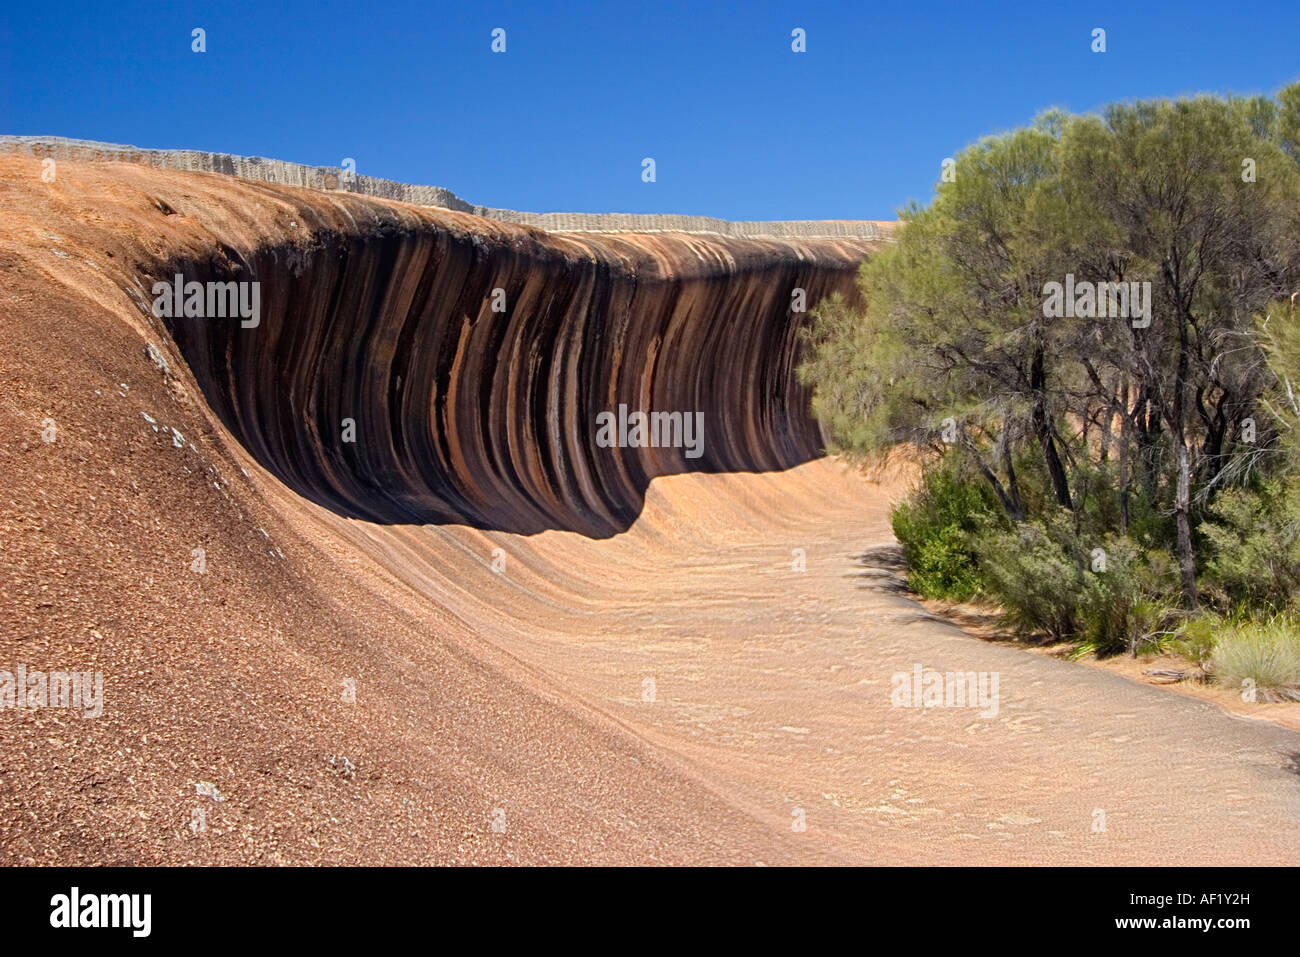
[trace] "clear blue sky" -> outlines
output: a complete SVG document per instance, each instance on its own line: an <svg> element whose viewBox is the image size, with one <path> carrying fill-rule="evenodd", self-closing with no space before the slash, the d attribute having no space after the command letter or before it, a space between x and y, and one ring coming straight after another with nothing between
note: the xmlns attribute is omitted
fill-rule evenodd
<svg viewBox="0 0 1300 957"><path fill-rule="evenodd" d="M1210 91L1270 94L1300 76L1300 0L1280 2L919 2L769 3L661 2L568 4L315 2L71 3L8 2L0 16L0 132L59 135L163 148L196 148L331 166L354 156L359 173L449 188L471 202L531 211L672 212L739 219L890 218L908 198L928 200L942 159L982 135L1022 124L1050 105L1082 112L1114 100ZM1092 28L1107 29L1107 53L1090 52ZM206 29L207 53L191 53L191 28ZM507 53L489 51L494 27L507 29ZM791 52L791 29L807 31L807 53ZM641 159L657 162L657 183L641 182Z"/></svg>

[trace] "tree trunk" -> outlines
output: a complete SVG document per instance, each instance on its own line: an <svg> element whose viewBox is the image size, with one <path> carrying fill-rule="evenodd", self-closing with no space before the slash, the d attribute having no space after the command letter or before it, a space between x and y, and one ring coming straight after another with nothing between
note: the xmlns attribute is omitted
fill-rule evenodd
<svg viewBox="0 0 1300 957"><path fill-rule="evenodd" d="M1132 436L1132 418L1128 407L1129 395L1129 383L1128 376L1124 375L1120 398L1121 430L1118 454L1120 521L1121 534L1127 534L1129 519L1130 471L1129 452Z"/></svg>
<svg viewBox="0 0 1300 957"><path fill-rule="evenodd" d="M1192 542L1190 523L1190 473L1188 449L1183 436L1177 435L1177 487L1175 499L1175 512L1177 531L1177 550L1180 569L1184 603L1189 610L1195 610L1198 605L1195 557Z"/></svg>
<svg viewBox="0 0 1300 957"><path fill-rule="evenodd" d="M1192 543L1190 521L1190 457L1187 442L1187 401L1190 358L1189 328L1190 316L1182 298L1175 296L1178 309L1179 350L1169 427L1175 449L1177 473L1175 499L1175 513L1177 533L1177 552L1180 569L1184 604L1189 611L1197 607L1196 563ZM1173 278L1174 272L1167 268L1168 274Z"/></svg>
<svg viewBox="0 0 1300 957"><path fill-rule="evenodd" d="M1045 458L1048 471L1058 503L1069 510L1073 511L1067 475L1057 450L1046 402L1046 381L1043 352L1040 348L1035 351L1031 368L1031 386L1033 397L1031 423Z"/></svg>
<svg viewBox="0 0 1300 957"><path fill-rule="evenodd" d="M1015 522L1019 523L1024 521L1023 509L1019 501L1018 487L1014 499L1009 495L1001 482L979 453L973 441L968 436L964 436L966 449L973 457L981 474L990 484L1008 516Z"/></svg>
<svg viewBox="0 0 1300 957"><path fill-rule="evenodd" d="M1011 518L1018 523L1023 522L1025 517L1018 481L1010 453L1009 442L1003 444L1002 452L1003 464L1008 477L1008 486L1012 509L1009 513Z"/></svg>

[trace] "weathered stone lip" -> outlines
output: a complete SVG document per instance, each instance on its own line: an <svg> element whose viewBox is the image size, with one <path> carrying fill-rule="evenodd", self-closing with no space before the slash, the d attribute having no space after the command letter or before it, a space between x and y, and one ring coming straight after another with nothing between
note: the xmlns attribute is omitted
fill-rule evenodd
<svg viewBox="0 0 1300 957"><path fill-rule="evenodd" d="M634 233L686 232L744 238L831 239L839 237L881 242L891 238L894 223L885 221L849 220L730 221L713 217L658 214L612 213L524 212L472 204L443 187L409 184L361 175L346 175L340 168L308 165L258 157L195 150L146 148L62 137L0 135L0 150L73 161L129 162L176 170L221 173L255 181L357 194L455 210L495 220L531 226L553 232Z"/></svg>

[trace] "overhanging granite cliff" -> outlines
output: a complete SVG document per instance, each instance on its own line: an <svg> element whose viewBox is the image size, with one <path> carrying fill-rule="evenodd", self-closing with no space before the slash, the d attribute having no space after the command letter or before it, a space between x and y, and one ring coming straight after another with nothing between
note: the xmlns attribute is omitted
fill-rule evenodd
<svg viewBox="0 0 1300 957"><path fill-rule="evenodd" d="M120 232L137 235L155 228L160 238L121 280L142 312L152 312L155 282L259 282L261 311L256 325L231 319L147 316L176 345L215 414L260 462L299 493L344 515L387 523L460 523L527 533L558 527L601 537L623 531L636 516L651 478L683 471L759 471L789 468L822 453L824 439L795 374L805 313L792 308L799 297L810 307L833 291L853 296L855 269L885 232L878 223L827 223L841 238L803 238L809 224L792 224L788 238L770 234L779 224L734 224L749 236L674 229L672 216L657 232L618 232L620 218L583 217L590 230L554 232L447 208L415 206L341 191L319 191L122 163L121 216L146 217L148 228L122 222ZM622 408L697 417L704 428L700 448L597 444L598 415ZM0 146L75 162L95 157L97 145L8 139ZM102 147L103 159L123 159L118 147ZM212 167L236 173L238 164L210 161ZM96 215L110 219L114 207L100 203Z"/></svg>

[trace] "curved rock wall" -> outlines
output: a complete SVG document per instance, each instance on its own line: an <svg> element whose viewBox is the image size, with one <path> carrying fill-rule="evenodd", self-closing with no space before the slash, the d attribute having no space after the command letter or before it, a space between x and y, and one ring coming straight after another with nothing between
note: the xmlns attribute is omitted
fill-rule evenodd
<svg viewBox="0 0 1300 957"><path fill-rule="evenodd" d="M685 471L781 470L821 454L824 440L809 412L809 395L794 377L802 316L791 312L792 289L804 288L810 304L834 290L851 293L855 266L865 251L850 245L800 249L779 243L642 237L560 243L543 235L486 235L424 223L380 222L344 233L318 232L310 246L266 246L240 262L179 262L174 268L189 280L259 280L262 284L260 324L248 329L235 320L173 319L168 327L214 408L244 445L293 489L344 514L380 522L458 522L528 533L559 527L602 536L624 530L636 516L651 477ZM621 404L629 411L703 414L700 456L682 447L604 447L597 443L599 412L617 413ZM349 418L355 425L355 441L345 441Z"/></svg>
<svg viewBox="0 0 1300 957"><path fill-rule="evenodd" d="M756 471L788 468L821 454L825 441L810 412L810 396L795 376L805 312L792 311L794 290L801 289L808 309L834 290L854 296L856 268L874 246L863 239L760 239L684 233L558 234L448 210L128 164L68 162L42 193L61 205L59 215L95 224L87 247L108 249L94 267L117 278L158 336L172 340L210 406L237 440L291 489L343 515L386 523L461 523L522 533L561 528L603 537L625 530L639 513L651 478L684 471ZM171 284L179 273L183 282L257 282L261 293L258 321L196 316L156 318L151 309L155 283ZM675 413L702 426L698 448L683 433L672 446L602 443L601 413L617 416L622 405L630 416ZM93 214L70 206L93 202Z"/></svg>

